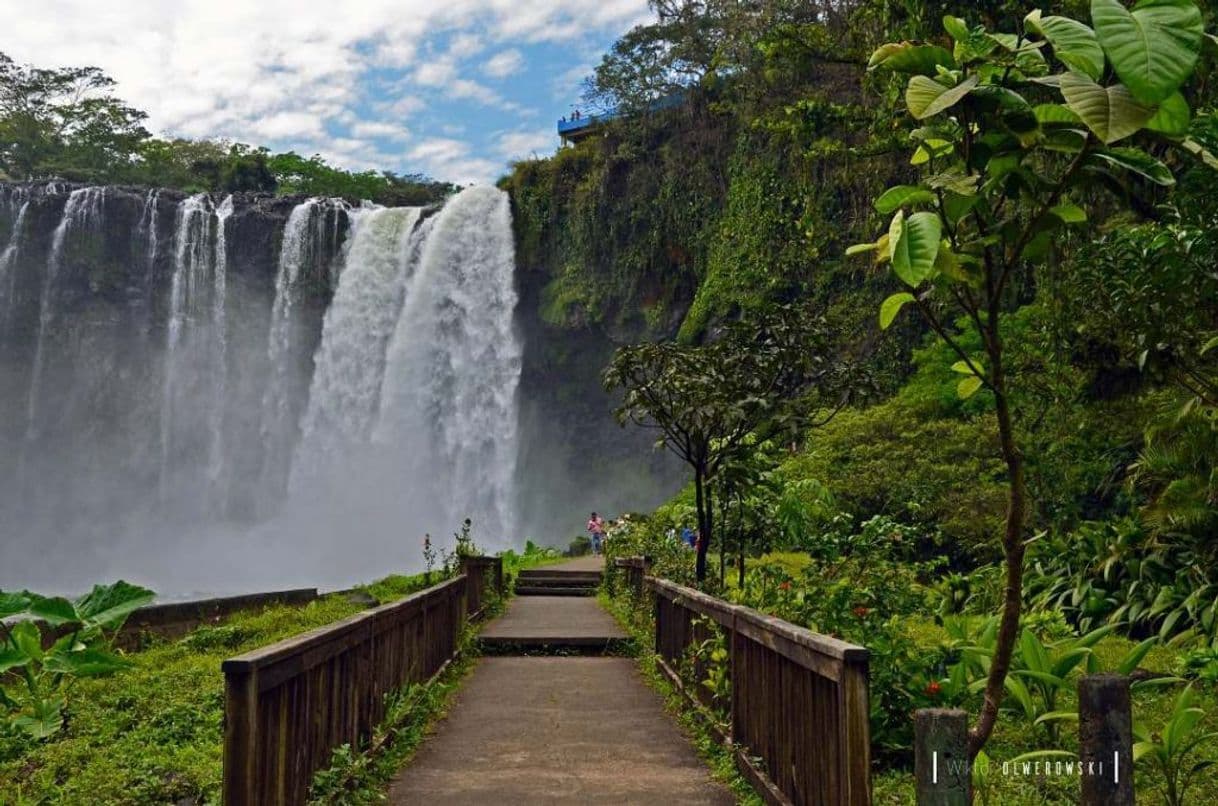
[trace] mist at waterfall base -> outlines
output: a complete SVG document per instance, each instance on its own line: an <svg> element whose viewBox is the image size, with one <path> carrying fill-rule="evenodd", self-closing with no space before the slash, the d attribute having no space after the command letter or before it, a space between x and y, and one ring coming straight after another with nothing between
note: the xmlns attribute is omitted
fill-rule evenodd
<svg viewBox="0 0 1218 806"><path fill-rule="evenodd" d="M71 593L120 577L150 586L167 599L299 586L340 587L392 573L421 571L423 533L444 549L464 517L472 517L478 545L492 551L516 544L517 395L522 351L514 327L513 246L508 198L495 188L467 188L438 209L354 207L338 200L196 195L50 184L0 187L0 587Z"/></svg>

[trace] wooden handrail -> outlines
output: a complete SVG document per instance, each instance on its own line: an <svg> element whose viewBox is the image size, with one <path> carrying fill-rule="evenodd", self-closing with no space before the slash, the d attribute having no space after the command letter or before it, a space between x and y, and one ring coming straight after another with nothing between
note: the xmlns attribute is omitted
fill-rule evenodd
<svg viewBox="0 0 1218 806"><path fill-rule="evenodd" d="M483 610L492 584L502 584L500 558L466 558L465 573L396 602L373 608L343 620L225 660L221 667L226 683L223 798L229 806L295 806L305 802L314 773L330 765L333 749L346 744L357 750L364 746L385 715L387 696L411 684L433 680L457 654L465 621Z"/></svg>
<svg viewBox="0 0 1218 806"><path fill-rule="evenodd" d="M870 762L868 686L868 650L671 582L648 576L644 587L654 596L655 644L661 668L688 696L706 706L727 707L737 764L756 785L760 794L771 804L868 804L870 800ZM713 637L713 629L695 617L708 617L721 629L729 647L730 703L716 702L703 686L684 687L680 672L690 648ZM700 681L707 670L696 667L694 674Z"/></svg>

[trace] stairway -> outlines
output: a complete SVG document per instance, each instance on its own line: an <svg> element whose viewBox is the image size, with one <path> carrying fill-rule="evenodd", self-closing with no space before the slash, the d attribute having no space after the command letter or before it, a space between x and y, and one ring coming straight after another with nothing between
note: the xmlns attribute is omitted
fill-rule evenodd
<svg viewBox="0 0 1218 806"><path fill-rule="evenodd" d="M541 568L521 571L515 582L515 594L523 596L594 596L601 581L602 571L567 570Z"/></svg>

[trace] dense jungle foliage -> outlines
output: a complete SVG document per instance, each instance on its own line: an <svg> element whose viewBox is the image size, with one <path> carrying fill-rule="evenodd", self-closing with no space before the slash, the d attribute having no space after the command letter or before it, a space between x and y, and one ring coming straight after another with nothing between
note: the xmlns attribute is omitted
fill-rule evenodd
<svg viewBox="0 0 1218 806"><path fill-rule="evenodd" d="M1078 673L1101 670L1173 677L1135 693L1142 789L1175 804L1215 797L1211 770L1218 643L1218 562L1212 537L1218 505L1218 302L1214 252L1216 137L1212 9L1189 2L966 3L877 0L822 4L654 3L660 20L621 39L589 82L589 102L619 109L617 118L553 158L520 163L503 183L513 194L523 269L544 285L542 315L556 328L596 328L620 343L674 339L689 352L663 363L649 358L655 347L624 347L605 379L626 394L621 419L658 426L669 449L703 428L715 473L690 462L694 484L660 511L624 524L613 555L650 554L663 575L707 586L755 607L872 647L873 736L884 767L908 765L912 709L946 703L982 714L971 736L973 753L1074 752L1072 730L1060 725ZM758 323L788 304L807 305L833 327L829 359L867 368L869 396L793 438L779 411L807 400L770 399L772 416L742 440L732 425L758 400L701 392L696 406L671 404L700 380L672 381L670 368L720 360L734 323ZM998 802L1070 801L1075 788L977 781ZM678 536L693 525L711 538L695 553ZM849 260L846 249L859 242L878 259ZM1173 747L1155 744L1170 723Z"/></svg>
<svg viewBox="0 0 1218 806"><path fill-rule="evenodd" d="M144 126L148 114L129 106L114 94L115 82L97 67L44 68L18 64L0 51L0 181L60 179L101 184L129 184L173 188L191 192L260 191L373 200L384 205L423 205L443 198L455 187L419 174L398 175L387 171L350 172L331 165L319 156L304 157L293 152L273 153L266 149L228 141L154 137Z"/></svg>

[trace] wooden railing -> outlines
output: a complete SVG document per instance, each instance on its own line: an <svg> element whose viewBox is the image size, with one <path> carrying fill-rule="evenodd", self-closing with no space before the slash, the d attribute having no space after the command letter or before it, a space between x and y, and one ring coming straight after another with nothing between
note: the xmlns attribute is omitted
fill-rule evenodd
<svg viewBox="0 0 1218 806"><path fill-rule="evenodd" d="M467 613L480 612L490 594L484 587L485 573L459 576L393 603L377 607L344 620L225 661L221 666L226 679L223 801L230 806L296 805L305 803L314 772L330 765L333 750L345 743L359 750L385 715L387 695L410 684L428 681L440 673L457 652ZM480 603L475 611L466 607L469 600Z"/></svg>
<svg viewBox="0 0 1218 806"><path fill-rule="evenodd" d="M748 608L733 605L694 590L648 576L644 585L654 596L655 646L663 671L690 696L705 706L725 708L730 719L730 739L736 749L737 764L768 802L782 804L866 804L870 802L868 650L818 634ZM680 672L690 664L690 649L713 636L718 628L726 639L730 680L730 703L716 703L708 686L684 686ZM705 679L706 668L693 668L693 680Z"/></svg>
<svg viewBox="0 0 1218 806"><path fill-rule="evenodd" d="M467 592L467 611L474 618L481 616L489 602L486 594L493 589L501 597L506 591L502 557L463 556L459 560L459 572L469 578L477 580L478 584L472 586Z"/></svg>
<svg viewBox="0 0 1218 806"><path fill-rule="evenodd" d="M636 598L640 598L644 592L644 580L651 563L645 557L627 557L625 558L617 558L614 562L614 581L610 584L616 584L616 576L619 572L624 574L626 587Z"/></svg>

